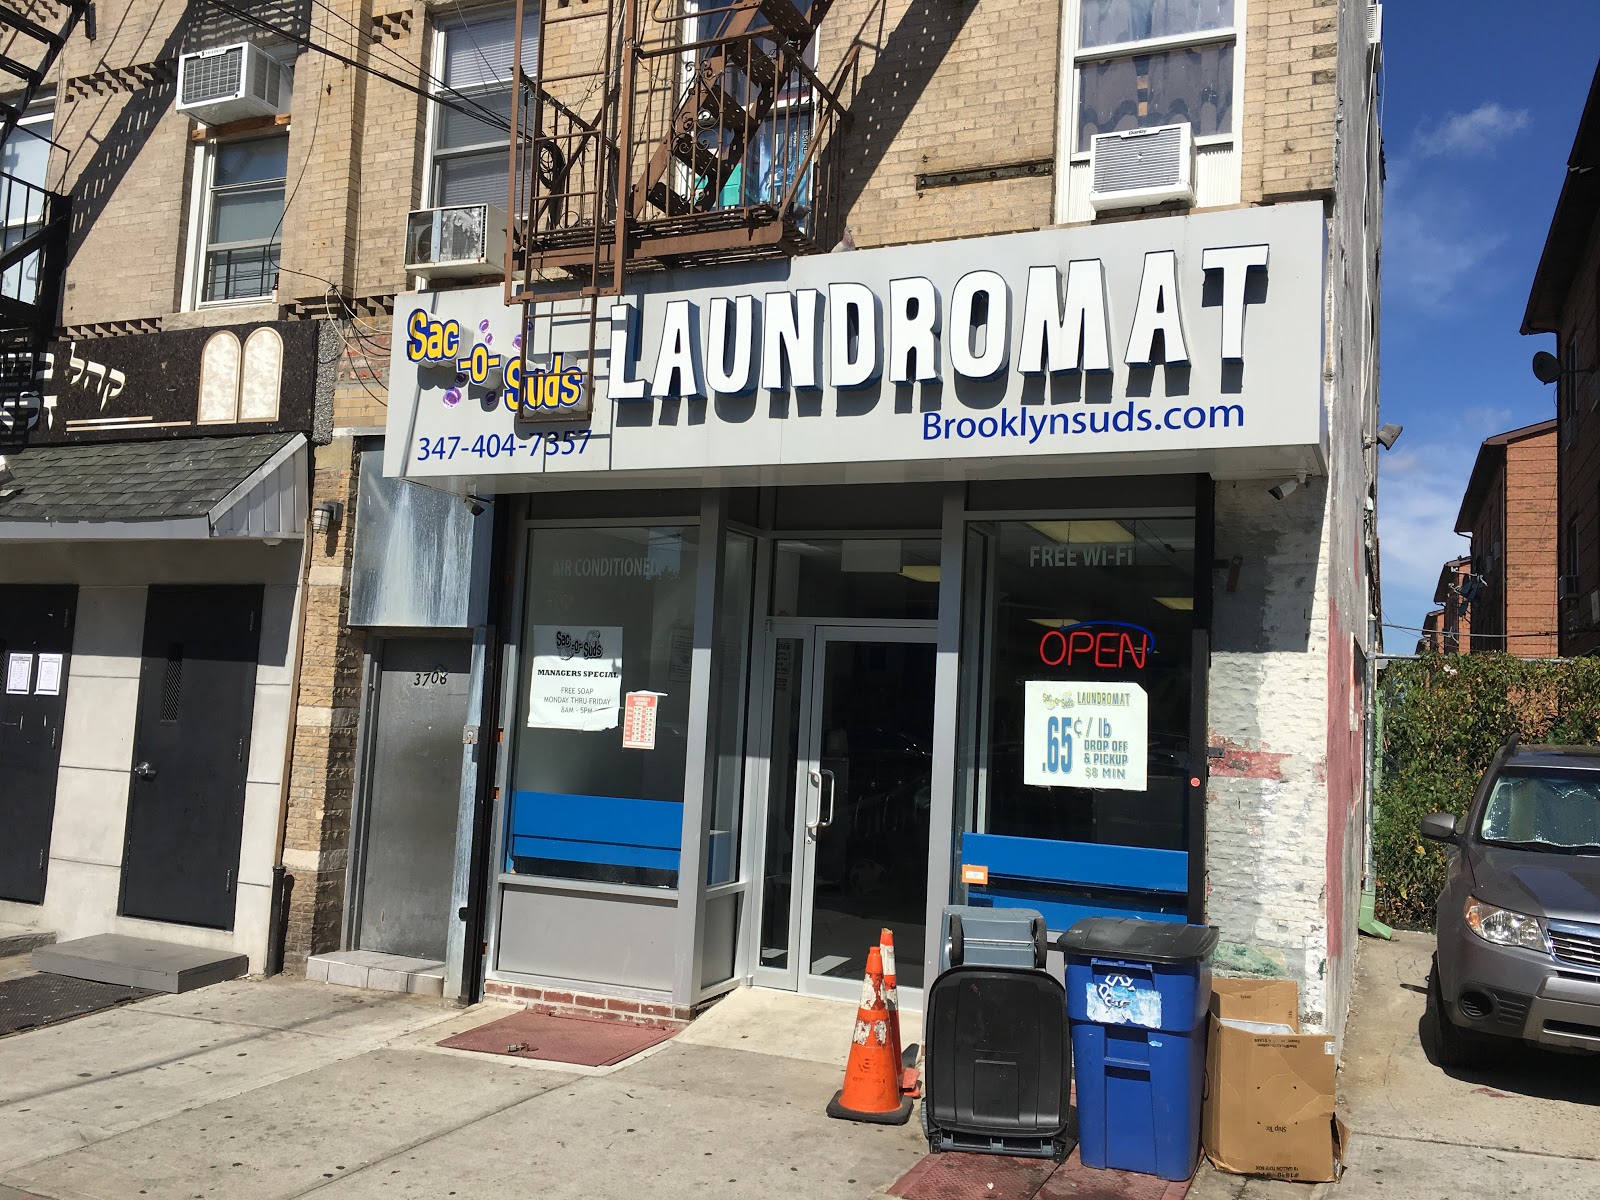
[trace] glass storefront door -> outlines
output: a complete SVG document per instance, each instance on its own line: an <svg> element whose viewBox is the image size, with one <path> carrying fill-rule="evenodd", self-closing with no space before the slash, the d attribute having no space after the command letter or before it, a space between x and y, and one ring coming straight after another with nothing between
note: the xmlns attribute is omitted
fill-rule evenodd
<svg viewBox="0 0 1600 1200"><path fill-rule="evenodd" d="M929 852L935 646L932 625L833 626L814 622L774 620L766 643L771 700L767 722L766 834L756 983L844 998L858 994L867 954L884 926L894 929L901 989L921 989Z"/></svg>

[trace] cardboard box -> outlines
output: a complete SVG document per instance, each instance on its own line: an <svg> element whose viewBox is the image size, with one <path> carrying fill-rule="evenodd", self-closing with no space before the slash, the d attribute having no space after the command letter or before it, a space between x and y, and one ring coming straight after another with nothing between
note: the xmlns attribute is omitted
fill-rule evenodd
<svg viewBox="0 0 1600 1200"><path fill-rule="evenodd" d="M1297 985L1292 981L1216 978L1213 983L1202 1118L1202 1144L1213 1166L1227 1172L1309 1182L1335 1181L1341 1170L1347 1129L1335 1114L1336 1054L1333 1036L1299 1034ZM1261 1032L1263 1026L1288 1032Z"/></svg>

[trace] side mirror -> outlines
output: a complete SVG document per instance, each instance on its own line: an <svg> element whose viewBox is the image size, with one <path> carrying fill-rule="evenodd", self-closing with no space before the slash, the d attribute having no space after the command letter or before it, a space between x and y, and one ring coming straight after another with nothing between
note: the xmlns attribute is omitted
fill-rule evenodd
<svg viewBox="0 0 1600 1200"><path fill-rule="evenodd" d="M1420 831L1423 837L1432 840L1452 844L1458 844L1457 819L1452 813L1435 813L1423 817L1420 823Z"/></svg>

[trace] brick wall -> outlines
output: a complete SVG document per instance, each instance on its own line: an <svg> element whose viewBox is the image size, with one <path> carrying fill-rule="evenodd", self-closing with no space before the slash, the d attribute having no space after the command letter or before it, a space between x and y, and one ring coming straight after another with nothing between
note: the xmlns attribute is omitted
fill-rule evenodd
<svg viewBox="0 0 1600 1200"><path fill-rule="evenodd" d="M353 803L363 646L361 634L346 627L354 522L356 455L349 437L316 449L312 503L336 501L346 505L342 521L325 535L313 535L304 614L305 629L286 821L285 866L294 880L285 945L285 964L292 969L302 969L307 955L340 947L350 817Z"/></svg>
<svg viewBox="0 0 1600 1200"><path fill-rule="evenodd" d="M1559 563L1562 574L1569 570L1569 527L1575 526L1578 594L1559 603L1560 653L1565 656L1589 655L1600 648L1600 617L1596 597L1600 592L1600 222L1594 224L1562 316L1558 353L1563 361L1571 345L1578 369L1593 371L1559 383Z"/></svg>
<svg viewBox="0 0 1600 1200"><path fill-rule="evenodd" d="M1504 603L1506 646L1511 653L1525 657L1549 657L1557 655L1557 541L1558 517L1556 432L1552 430L1510 443L1507 450L1504 517L1506 590Z"/></svg>
<svg viewBox="0 0 1600 1200"><path fill-rule="evenodd" d="M1252 0L1247 9L1241 167L1241 200L1244 204L1311 195L1331 195L1334 187L1334 153L1338 100L1337 87L1340 5L1337 0ZM1354 9L1361 20L1363 5L1345 3L1344 10Z"/></svg>

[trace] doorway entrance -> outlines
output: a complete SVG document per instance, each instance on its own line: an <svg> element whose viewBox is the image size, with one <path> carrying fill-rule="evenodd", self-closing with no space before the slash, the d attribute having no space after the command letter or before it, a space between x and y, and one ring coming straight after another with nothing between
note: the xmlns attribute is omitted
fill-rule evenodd
<svg viewBox="0 0 1600 1200"><path fill-rule="evenodd" d="M936 649L933 622L828 623L779 619L769 622L764 661L769 707L761 725L767 737L764 856L755 983L844 999L858 995L867 953L884 926L895 932L900 987L910 1006L921 987L929 852Z"/></svg>
<svg viewBox="0 0 1600 1200"><path fill-rule="evenodd" d="M7 833L0 841L0 899L35 904L43 903L55 804L77 590L75 586L0 586L0 667L5 673L5 687L0 693L0 825Z"/></svg>
<svg viewBox="0 0 1600 1200"><path fill-rule="evenodd" d="M152 586L148 595L125 840L120 912L123 916L220 929L233 929L264 590L258 586Z"/></svg>
<svg viewBox="0 0 1600 1200"><path fill-rule="evenodd" d="M451 908L462 768L462 736L469 717L471 642L463 639L401 638L385 640L374 655L371 682L367 767L363 801L364 836L354 840L359 855L352 898L354 934L351 944L360 949L437 961L445 960Z"/></svg>

